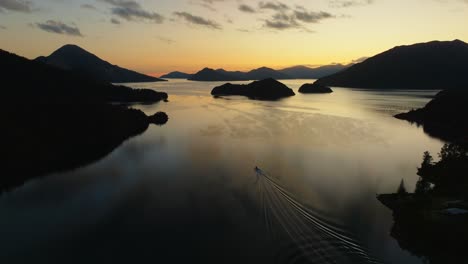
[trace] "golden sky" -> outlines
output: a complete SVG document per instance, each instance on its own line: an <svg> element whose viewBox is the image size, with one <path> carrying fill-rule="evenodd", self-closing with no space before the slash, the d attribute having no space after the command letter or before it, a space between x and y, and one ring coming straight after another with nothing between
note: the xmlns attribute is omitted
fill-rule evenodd
<svg viewBox="0 0 468 264"><path fill-rule="evenodd" d="M146 73L157 75L175 70L194 73L204 67L223 68L230 70L247 70L262 66L278 68L296 65L320 65L334 63L347 63L360 58L374 55L395 46L435 40L447 40L460 39L468 42L468 0L296 0L268 1L246 0L47 0L35 1L13 0L0 0L0 48L32 59L41 55L48 55L64 44L75 44L114 64Z"/></svg>

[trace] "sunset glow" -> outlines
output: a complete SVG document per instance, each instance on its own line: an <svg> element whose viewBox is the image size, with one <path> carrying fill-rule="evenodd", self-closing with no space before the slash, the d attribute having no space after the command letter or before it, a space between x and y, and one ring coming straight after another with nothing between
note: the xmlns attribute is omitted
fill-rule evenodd
<svg viewBox="0 0 468 264"><path fill-rule="evenodd" d="M204 67L223 68L230 70L247 70L262 66L277 68L299 65L320 65L334 63L346 64L363 57L368 57L396 46L434 40L468 40L468 2L463 0L413 0L409 1L397 0L352 1L330 0L298 0L283 2L269 1L201 0L149 0L133 1L111 0L49 0L29 2L18 1L23 5L12 5L15 1L1 1L0 2L0 44L1 48L32 59L41 55L48 55L64 44L74 43L114 64L146 73L157 75L175 70L194 72Z"/></svg>

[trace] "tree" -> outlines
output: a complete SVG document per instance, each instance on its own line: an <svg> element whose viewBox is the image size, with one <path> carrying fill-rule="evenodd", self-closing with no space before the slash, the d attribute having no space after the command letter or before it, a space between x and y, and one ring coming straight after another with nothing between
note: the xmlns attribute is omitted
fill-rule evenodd
<svg viewBox="0 0 468 264"><path fill-rule="evenodd" d="M402 179L398 189L397 192L398 195L407 195L408 193L405 186L404 181L403 179Z"/></svg>

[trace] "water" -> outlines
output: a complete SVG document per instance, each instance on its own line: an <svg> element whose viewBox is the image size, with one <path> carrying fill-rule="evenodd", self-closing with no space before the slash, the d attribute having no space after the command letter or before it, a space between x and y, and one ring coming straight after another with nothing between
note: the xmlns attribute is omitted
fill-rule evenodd
<svg viewBox="0 0 468 264"><path fill-rule="evenodd" d="M423 151L438 152L444 143L428 136L420 128L393 118L393 114L424 106L435 91L391 91L385 92L338 88L331 95L301 95L274 102L250 100L240 97L214 99L209 95L210 89L219 84L177 80L164 83L129 84L139 88L152 88L169 93L170 103L134 106L150 114L164 110L171 118L165 127L152 126L143 134L127 141L105 158L83 168L30 181L23 186L0 196L0 258L8 263L175 263L179 262L256 263L423 263L420 259L401 249L389 234L393 222L391 212L375 199L377 193L395 192L402 178L411 191L417 179L416 171L421 162ZM296 91L306 81L289 80L283 82ZM255 166L265 173L257 176Z"/></svg>

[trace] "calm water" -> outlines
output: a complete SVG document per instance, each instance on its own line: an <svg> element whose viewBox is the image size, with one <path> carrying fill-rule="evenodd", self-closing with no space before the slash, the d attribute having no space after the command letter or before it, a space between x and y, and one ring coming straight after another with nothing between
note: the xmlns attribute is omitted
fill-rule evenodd
<svg viewBox="0 0 468 264"><path fill-rule="evenodd" d="M169 93L170 102L137 107L149 114L164 110L171 118L163 127L152 126L143 134L124 143L111 154L98 162L74 171L56 174L30 182L0 197L0 257L3 263L155 263L197 262L238 263L367 263L423 263L419 259L402 250L389 234L393 222L391 212L375 199L377 193L394 192L403 178L409 189L413 189L417 179L416 172L424 151L438 152L443 143L424 134L421 128L393 118L393 114L424 106L436 92L430 91L397 91L383 92L336 88L332 95L301 95L275 102L252 101L241 97L215 99L208 94L217 83L199 83L179 80L166 83L134 84L133 87L155 88ZM296 91L306 81L294 80L283 82ZM255 166L261 167L261 172L254 171Z"/></svg>

